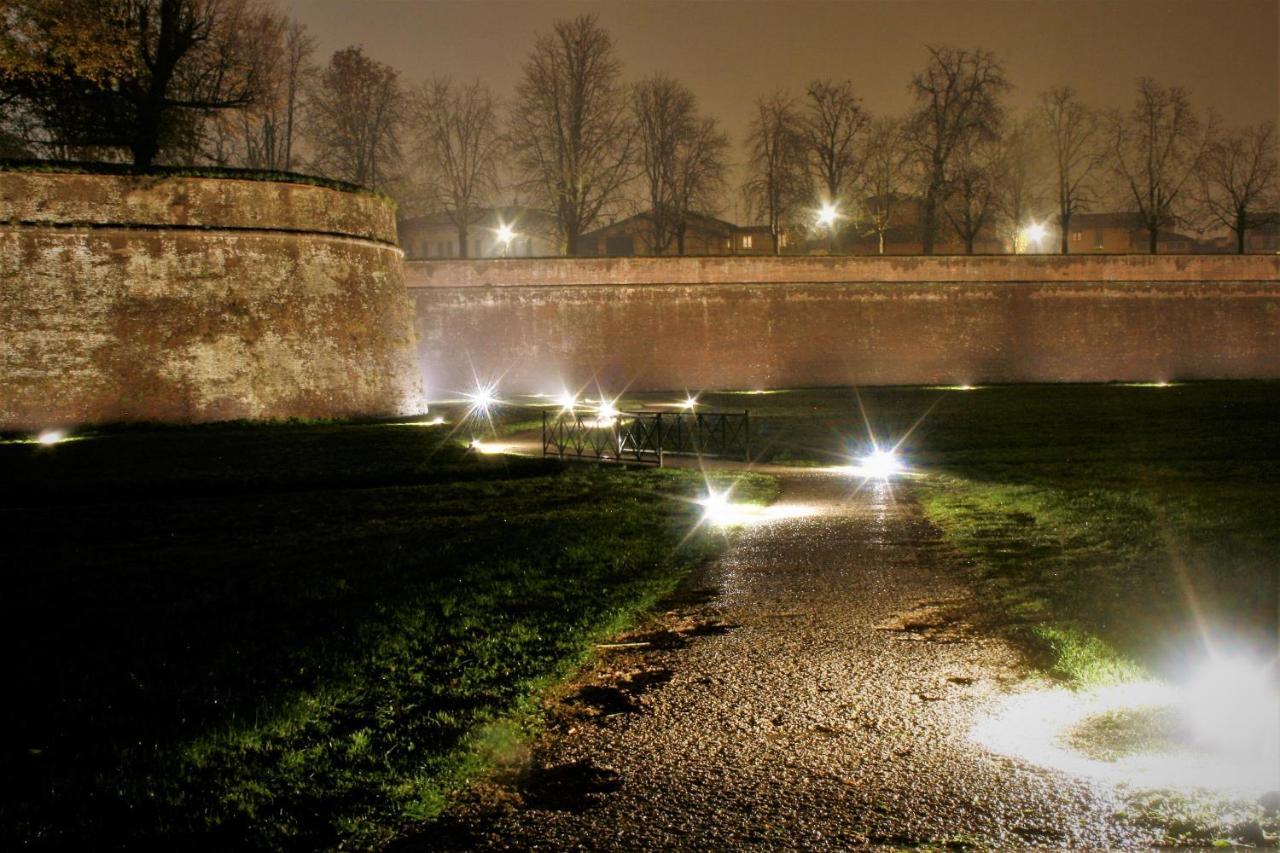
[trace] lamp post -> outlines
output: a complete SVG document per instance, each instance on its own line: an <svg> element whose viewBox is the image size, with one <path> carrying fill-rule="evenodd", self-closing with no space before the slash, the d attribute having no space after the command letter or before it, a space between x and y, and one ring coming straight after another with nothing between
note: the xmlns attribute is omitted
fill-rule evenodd
<svg viewBox="0 0 1280 853"><path fill-rule="evenodd" d="M827 229L829 240L829 251L834 255L835 249L835 224L840 215L836 204L832 202L824 202L821 207L818 213L817 220L819 226Z"/></svg>
<svg viewBox="0 0 1280 853"><path fill-rule="evenodd" d="M1047 234L1047 230L1043 224L1037 223L1032 223L1022 229L1021 235L1024 241L1024 246L1029 244L1034 246L1035 253L1039 253L1040 247L1040 242Z"/></svg>
<svg viewBox="0 0 1280 853"><path fill-rule="evenodd" d="M514 230L510 224L501 223L496 231L497 239L503 245L502 257L509 257L510 245L516 235Z"/></svg>

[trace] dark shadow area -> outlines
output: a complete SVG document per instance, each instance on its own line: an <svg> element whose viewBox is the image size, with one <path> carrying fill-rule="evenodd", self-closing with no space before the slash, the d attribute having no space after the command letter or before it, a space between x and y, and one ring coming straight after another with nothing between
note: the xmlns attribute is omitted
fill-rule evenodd
<svg viewBox="0 0 1280 853"><path fill-rule="evenodd" d="M588 760L584 759L570 763L549 767L535 768L524 778L520 789L525 802L530 808L577 813L588 810L598 805L604 796L620 788L624 782L620 773L610 768L597 766Z"/></svg>
<svg viewBox="0 0 1280 853"><path fill-rule="evenodd" d="M469 734L518 705L611 632L635 609L649 606L719 546L711 536L684 540L699 511L688 499L702 479L687 472L638 472L469 454L451 427L370 423L101 429L49 446L11 441L0 445L0 512L8 532L0 558L0 638L10 662L0 724L11 734L0 748L0 846L308 849L381 844L432 802L470 759L458 751Z"/></svg>

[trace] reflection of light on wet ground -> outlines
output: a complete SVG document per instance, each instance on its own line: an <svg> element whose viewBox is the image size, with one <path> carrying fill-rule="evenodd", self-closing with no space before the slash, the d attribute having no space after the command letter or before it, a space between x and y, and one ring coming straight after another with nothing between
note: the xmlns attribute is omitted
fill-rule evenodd
<svg viewBox="0 0 1280 853"><path fill-rule="evenodd" d="M1228 748L1200 737L1187 737L1188 743L1165 743L1156 751L1136 752L1108 760L1090 757L1068 746L1067 737L1074 729L1104 715L1121 712L1169 710L1183 716L1197 705L1193 692L1153 681L1122 684L1090 691L1048 690L1009 696L994 714L980 721L971 732L972 739L991 750L1033 764L1101 782L1141 789L1207 790L1249 797L1280 788L1280 752L1276 751L1280 733L1280 716L1266 716L1265 728L1247 743ZM1251 708L1248 715L1257 718L1261 709ZM1231 720L1219 720L1218 725L1231 727Z"/></svg>
<svg viewBox="0 0 1280 853"><path fill-rule="evenodd" d="M47 429L34 436L20 438L0 440L0 444L33 444L48 447L69 442L84 440L89 436L77 435L70 435L65 430Z"/></svg>
<svg viewBox="0 0 1280 853"><path fill-rule="evenodd" d="M763 506L719 500L713 498L702 501L704 508L703 517L706 523L718 527L730 527L756 525L786 519L800 518L818 514L818 508L809 505L785 503Z"/></svg>
<svg viewBox="0 0 1280 853"><path fill-rule="evenodd" d="M830 466L815 469L823 473L835 474L872 481L884 482L905 477L920 476L911 472L900 463L893 463L890 467L879 460L870 464L853 464Z"/></svg>
<svg viewBox="0 0 1280 853"><path fill-rule="evenodd" d="M516 444L492 442L472 441L469 448L479 453L488 455L508 453L515 449Z"/></svg>

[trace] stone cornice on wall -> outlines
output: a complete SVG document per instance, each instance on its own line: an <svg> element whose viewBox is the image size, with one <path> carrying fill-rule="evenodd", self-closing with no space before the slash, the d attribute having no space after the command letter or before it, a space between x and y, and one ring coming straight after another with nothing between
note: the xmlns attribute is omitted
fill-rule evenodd
<svg viewBox="0 0 1280 853"><path fill-rule="evenodd" d="M397 241L394 207L381 197L298 183L184 176L136 176L45 172L0 171L0 224L58 227L252 230L345 236L395 246Z"/></svg>
<svg viewBox="0 0 1280 853"><path fill-rule="evenodd" d="M406 285L411 288L507 287L631 285L789 283L894 283L1149 282L1280 281L1280 255L1079 255L962 256L742 257L492 259L405 262Z"/></svg>

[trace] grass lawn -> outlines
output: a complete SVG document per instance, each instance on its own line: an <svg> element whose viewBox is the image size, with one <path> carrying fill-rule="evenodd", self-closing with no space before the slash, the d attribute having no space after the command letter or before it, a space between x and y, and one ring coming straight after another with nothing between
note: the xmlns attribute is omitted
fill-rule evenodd
<svg viewBox="0 0 1280 853"><path fill-rule="evenodd" d="M0 631L7 661L0 846L314 849L373 846L438 811L453 786L536 723L536 694L579 662L599 638L619 628L720 547L720 535L685 536L697 521L701 478L687 472L578 467L464 453L445 426L311 424L118 429L48 447L0 443L0 512L7 534L1 555ZM773 485L755 477L738 494L767 500Z"/></svg>

